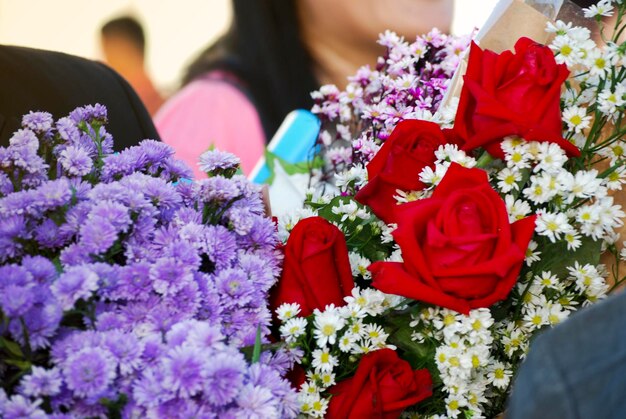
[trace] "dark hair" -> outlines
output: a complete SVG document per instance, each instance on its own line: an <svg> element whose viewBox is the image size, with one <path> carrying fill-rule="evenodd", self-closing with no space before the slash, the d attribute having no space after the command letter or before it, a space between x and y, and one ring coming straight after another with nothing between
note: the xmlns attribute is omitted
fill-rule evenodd
<svg viewBox="0 0 626 419"><path fill-rule="evenodd" d="M182 83L186 84L212 70L223 70L232 74L244 84L243 88L254 104L260 116L267 139L271 138L288 112L298 108L309 108L313 105L309 93L318 88L319 84L313 75L311 58L300 38L297 14L294 0L232 0L233 21L229 30L215 43L206 49L189 67Z"/></svg>
<svg viewBox="0 0 626 419"><path fill-rule="evenodd" d="M121 36L132 42L143 55L145 51L145 37L143 29L140 23L132 17L128 16L124 16L109 21L101 27L101 32L102 36Z"/></svg>

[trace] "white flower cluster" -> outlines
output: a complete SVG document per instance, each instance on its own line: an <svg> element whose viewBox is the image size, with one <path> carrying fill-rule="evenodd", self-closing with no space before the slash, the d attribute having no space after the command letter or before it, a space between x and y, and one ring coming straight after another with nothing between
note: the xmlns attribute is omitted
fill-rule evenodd
<svg viewBox="0 0 626 419"><path fill-rule="evenodd" d="M414 332L413 339L419 342L434 341L437 346L435 360L447 396L445 400L447 417L454 418L464 414L475 418L484 417L484 406L488 401L487 397L489 388L504 389L508 386L512 373L509 365L495 360L491 354L493 340L491 329L494 321L489 310L484 308L470 311L468 316L447 309L429 308L423 310L410 325L420 332Z"/></svg>
<svg viewBox="0 0 626 419"><path fill-rule="evenodd" d="M346 305L341 307L329 305L322 311L316 309L310 318L299 317L300 309L298 303L284 304L277 308L276 313L282 323L280 330L282 339L293 347L307 344L307 352L311 353L310 365L304 365L307 369L307 380L302 386L299 393L302 413L314 417L323 417L328 407L328 399L322 393L336 383L336 369L341 362L350 362L356 365L362 354L385 348L396 349L393 345L387 344L388 335L382 327L370 321L373 317L381 315L384 311L401 305L402 299L396 296L388 295L374 289L360 289L356 286L349 297L345 298ZM312 337L313 347L308 346L307 334Z"/></svg>
<svg viewBox="0 0 626 419"><path fill-rule="evenodd" d="M622 226L625 214L608 193L609 190L620 190L625 170L618 171L617 181L607 177L601 177L597 169L572 171L564 166L567 158L563 150L554 143L527 142L518 138L510 138L501 143L507 166L493 173L498 189L504 194L511 222L527 216L533 213L537 213L536 234L547 237L552 243L564 240L569 250L576 250L581 244L581 235L597 240L611 238L615 229Z"/></svg>

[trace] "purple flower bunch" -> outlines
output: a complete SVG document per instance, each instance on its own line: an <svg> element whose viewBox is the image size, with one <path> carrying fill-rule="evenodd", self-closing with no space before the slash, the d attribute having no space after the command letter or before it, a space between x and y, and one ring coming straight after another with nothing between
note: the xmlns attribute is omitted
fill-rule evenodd
<svg viewBox="0 0 626 419"><path fill-rule="evenodd" d="M471 40L471 36L458 37L444 34L434 28L429 34L418 36L412 44L390 31L381 34L378 43L385 47L385 54L379 58L375 70L366 65L362 67L351 77L345 90L341 91L334 85L326 85L311 94L315 102L312 111L323 121L318 142L327 167L322 180L330 181L334 174L339 173L355 164L365 164L372 158L398 122L405 119L431 119L444 97L450 80Z"/></svg>
<svg viewBox="0 0 626 419"><path fill-rule="evenodd" d="M294 362L292 354L264 352L257 363L246 359L243 348L266 343L270 325L271 315L267 307L267 293L279 274L280 262L275 225L266 216L259 188L234 173L235 157L213 150L204 158L215 170L208 179L190 182L190 169L174 159L171 147L148 139L119 153L112 153L112 137L106 132L107 110L99 105L80 108L55 122L50 114L39 112L24 116L23 126L0 152L0 381L0 417L139 417L295 417L299 407L289 383L282 377Z"/></svg>

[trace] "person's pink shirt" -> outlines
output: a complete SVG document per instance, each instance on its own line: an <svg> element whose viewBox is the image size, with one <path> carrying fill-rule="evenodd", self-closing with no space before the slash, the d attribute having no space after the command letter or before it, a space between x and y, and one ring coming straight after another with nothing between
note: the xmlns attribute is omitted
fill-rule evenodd
<svg viewBox="0 0 626 419"><path fill-rule="evenodd" d="M154 121L163 141L175 149L176 157L186 162L193 169L195 178L207 177L198 168L199 156L211 146L237 155L241 160L242 170L248 175L263 154L265 143L265 137L259 116L255 108L248 98L234 85L218 78L206 77L192 82L167 101L156 115Z"/></svg>

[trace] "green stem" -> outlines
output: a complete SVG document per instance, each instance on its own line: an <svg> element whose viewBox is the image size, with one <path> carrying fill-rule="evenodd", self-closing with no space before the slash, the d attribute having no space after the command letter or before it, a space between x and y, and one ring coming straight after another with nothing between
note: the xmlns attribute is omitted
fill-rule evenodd
<svg viewBox="0 0 626 419"><path fill-rule="evenodd" d="M477 168L484 168L488 165L493 161L494 161L494 157L490 155L487 151L484 151L479 158L476 165Z"/></svg>

